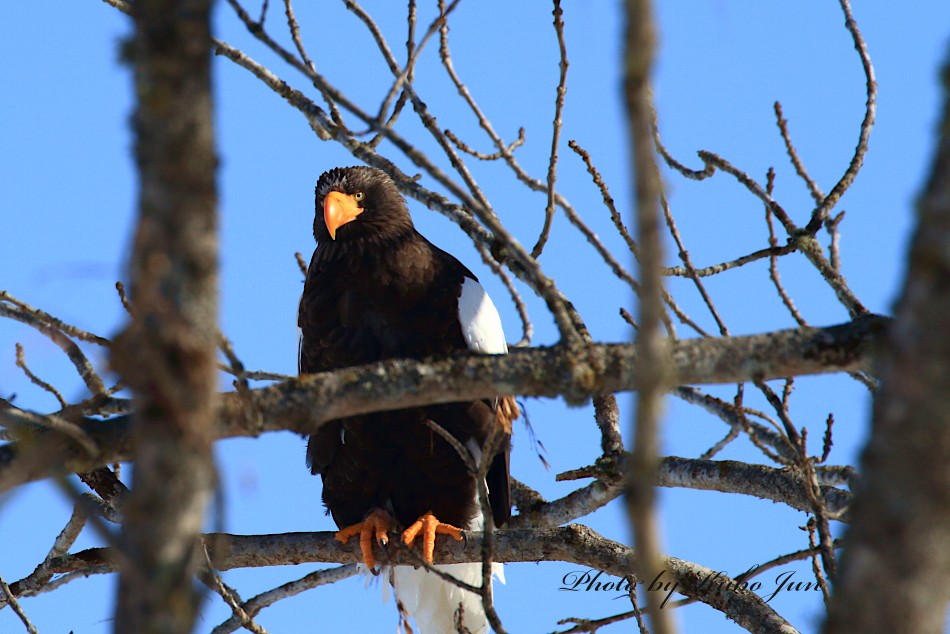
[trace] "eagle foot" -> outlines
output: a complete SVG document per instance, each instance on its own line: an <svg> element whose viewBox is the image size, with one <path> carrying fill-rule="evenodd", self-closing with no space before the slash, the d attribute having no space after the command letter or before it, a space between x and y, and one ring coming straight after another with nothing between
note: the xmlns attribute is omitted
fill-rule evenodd
<svg viewBox="0 0 950 634"><path fill-rule="evenodd" d="M423 536L422 549L423 560L429 564L433 564L435 541L435 537L438 533L452 536L456 540L460 542L463 538L463 532L460 528L440 522L431 512L427 512L402 533L402 541L407 545L411 546L421 531Z"/></svg>
<svg viewBox="0 0 950 634"><path fill-rule="evenodd" d="M359 535L360 550L366 567L375 573L376 561L373 551L373 538L381 546L387 546L389 539L388 534L395 526L395 522L389 514L380 509L373 509L361 522L341 529L335 535L336 540L345 544L354 536Z"/></svg>

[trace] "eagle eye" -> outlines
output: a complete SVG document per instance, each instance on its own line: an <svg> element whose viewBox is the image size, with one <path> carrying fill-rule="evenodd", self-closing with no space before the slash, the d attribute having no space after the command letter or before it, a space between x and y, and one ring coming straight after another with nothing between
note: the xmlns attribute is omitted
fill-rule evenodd
<svg viewBox="0 0 950 634"><path fill-rule="evenodd" d="M360 202L364 200L365 196L365 194L361 191L359 191L354 194L354 199L358 202Z"/></svg>

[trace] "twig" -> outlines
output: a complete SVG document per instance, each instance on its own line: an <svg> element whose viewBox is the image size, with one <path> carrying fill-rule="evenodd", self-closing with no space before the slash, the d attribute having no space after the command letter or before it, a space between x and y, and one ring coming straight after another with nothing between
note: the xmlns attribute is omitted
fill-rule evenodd
<svg viewBox="0 0 950 634"><path fill-rule="evenodd" d="M16 364L33 384L50 393L56 398L62 408L66 408L68 404L64 398L58 390L50 384L37 377L29 368L26 363L23 346L19 343L15 343L16 355Z"/></svg>
<svg viewBox="0 0 950 634"><path fill-rule="evenodd" d="M36 628L25 613L17 600L4 580L0 577L0 588L7 603L15 613L21 621L29 634L38 634Z"/></svg>
<svg viewBox="0 0 950 634"><path fill-rule="evenodd" d="M621 317L630 325L635 329L638 329L639 327L634 318L625 308L621 307L619 310Z"/></svg>
<svg viewBox="0 0 950 634"><path fill-rule="evenodd" d="M678 229L669 206L666 196L661 191L660 198L661 207L670 234L673 238L678 248L678 256L683 263L687 273L714 319L722 336L729 336L729 331L721 317L699 276L695 274L695 269Z"/></svg>
<svg viewBox="0 0 950 634"><path fill-rule="evenodd" d="M120 281L116 281L115 285L121 304L129 315L134 316L133 308L127 295L124 283Z"/></svg>
<svg viewBox="0 0 950 634"><path fill-rule="evenodd" d="M795 244L791 243L782 246L770 247L724 262L690 271L685 267L664 267L661 272L666 276L691 277L708 277L769 257L774 257L786 255L796 250Z"/></svg>
<svg viewBox="0 0 950 634"><path fill-rule="evenodd" d="M445 440L456 452L470 473L474 475L478 473L479 469L471 454L461 443L461 442L442 426L433 420L427 418L424 423L433 431Z"/></svg>
<svg viewBox="0 0 950 634"><path fill-rule="evenodd" d="M700 455L700 459L711 459L726 447L730 443L734 440L739 437L739 431L737 427L731 427L725 436L702 454Z"/></svg>
<svg viewBox="0 0 950 634"><path fill-rule="evenodd" d="M30 326L44 335L64 351L90 392L95 395L105 394L107 390L101 379L86 356L79 347L70 337L98 344L107 347L111 347L110 341L64 323L63 321L13 298L4 291L0 291L0 316L10 318ZM8 302L12 307L3 302Z"/></svg>
<svg viewBox="0 0 950 634"><path fill-rule="evenodd" d="M525 130L522 126L519 130L518 138L506 147L491 154L477 151L462 141L449 129L443 130L446 137L455 144L458 149L480 160L487 161L494 161L502 158L524 144L526 139Z"/></svg>
<svg viewBox="0 0 950 634"><path fill-rule="evenodd" d="M652 113L652 128L654 144L658 152L667 164L670 167L688 179L700 181L704 180L712 175L715 171L715 167L706 162L702 170L693 170L689 168L675 159L662 142L657 119L657 115L654 109Z"/></svg>
<svg viewBox="0 0 950 634"><path fill-rule="evenodd" d="M799 466L812 507L813 521L808 524L817 530L819 551L824 570L832 584L837 577L837 564L826 505L815 471L813 461L808 457L806 444L808 431L803 429L799 449L801 457ZM825 584L823 591L827 602L830 595ZM825 581L818 575L819 586Z"/></svg>
<svg viewBox="0 0 950 634"><path fill-rule="evenodd" d="M558 621L559 625L574 623L576 625L570 629L559 632L556 634L576 634L584 632L594 633L598 631L601 627L633 618L638 615L639 610L633 610L600 619L588 619L572 617L565 618Z"/></svg>
<svg viewBox="0 0 950 634"><path fill-rule="evenodd" d="M545 212L545 219L541 233L531 253L532 257L536 258L540 256L549 237L555 212L555 187L557 176L558 153L561 132L563 125L562 116L567 88L566 89L567 72L569 64L564 36L564 30L563 11L559 0L554 0L553 22L557 38L559 53L559 79L556 94L551 147L546 181L547 201Z"/></svg>
<svg viewBox="0 0 950 634"><path fill-rule="evenodd" d="M228 360L229 364L228 372L235 376L235 380L233 384L239 396L247 405L245 411L245 415L251 420L255 419L255 411L253 408L252 399L249 392L248 374L233 348L231 341L221 333L219 333L219 342L218 347Z"/></svg>
<svg viewBox="0 0 950 634"><path fill-rule="evenodd" d="M236 618L242 627L255 634L267 634L266 630L254 621L252 617L244 609L239 595L235 590L223 582L220 575L214 570L206 544L202 544L201 552L205 560L206 568L200 576L204 582L222 598L232 611L232 618Z"/></svg>
<svg viewBox="0 0 950 634"><path fill-rule="evenodd" d="M240 608L248 618L252 618L258 614L265 608L280 600L293 596L310 589L339 581L359 573L359 565L351 563L332 568L315 571L301 578L260 594L240 604ZM230 619L220 624L212 630L212 634L229 634L244 625L238 614L233 614Z"/></svg>
<svg viewBox="0 0 950 634"><path fill-rule="evenodd" d="M874 71L865 41L852 14L850 0L838 0L845 17L845 26L851 35L865 74L867 96L865 114L860 127L858 142L848 168L831 191L814 211L810 220L804 229L805 234L814 235L825 221L828 215L853 182L861 168L868 148L868 142L875 118L877 97L877 85Z"/></svg>
<svg viewBox="0 0 950 634"><path fill-rule="evenodd" d="M448 17L456 8L461 0L453 0L448 6L443 0L439 1L439 15L430 25L418 43L413 46L406 64L405 69L400 70L398 65L375 22L359 5L351 0L345 0L346 7L354 12L369 28L384 58L389 65L395 79L379 110L379 114L376 120L377 125L381 122L384 114L397 93L402 89L405 95L414 96L407 87L417 59L428 42L437 32L446 27ZM413 6L410 6L410 16L414 16ZM416 106L416 99L412 99Z"/></svg>
<svg viewBox="0 0 950 634"><path fill-rule="evenodd" d="M792 142L788 127L788 123L784 116L781 103L777 100L773 106L776 117L776 122L785 145L787 153L799 177L804 181L816 204L821 204L825 197L817 183L811 178L799 156L797 150Z"/></svg>
<svg viewBox="0 0 950 634"><path fill-rule="evenodd" d="M306 278L308 267L307 263L303 256L300 252L295 252L294 256L298 266L304 278Z"/></svg>
<svg viewBox="0 0 950 634"><path fill-rule="evenodd" d="M833 445L832 438L832 431L834 423L834 414L830 412L826 420L826 428L823 440L823 449L821 457L817 461L818 464L824 463L828 460Z"/></svg>
<svg viewBox="0 0 950 634"><path fill-rule="evenodd" d="M66 525L56 538L53 545L41 564L27 577L16 583L19 596L31 596L49 591L53 574L50 567L52 562L58 558L66 556L69 550L75 542L90 517L90 512L99 514L111 520L116 520L115 511L90 494L86 493L79 497L74 505L72 514Z"/></svg>
<svg viewBox="0 0 950 634"><path fill-rule="evenodd" d="M414 79L416 52L415 32L417 23L417 0L409 0L407 10L406 66L408 72L405 80L411 84ZM402 90L392 111L383 127L390 130L398 120L408 101L408 95ZM383 140L384 136L381 132L377 132L375 136L369 142L374 149Z"/></svg>
<svg viewBox="0 0 950 634"><path fill-rule="evenodd" d="M34 308L28 304L11 296L7 291L0 290L0 312L3 316L12 318L32 326L45 334L42 327L61 332L67 336L108 348L112 345L110 340L66 323L59 319L41 310ZM6 302L21 310L14 311L5 306L2 302Z"/></svg>
<svg viewBox="0 0 950 634"><path fill-rule="evenodd" d="M534 327L528 312L527 306L510 276L492 256L490 252L482 245L478 243L477 249L484 263L501 279L513 302L522 324L522 338L512 347L521 347L530 345L534 332Z"/></svg>
<svg viewBox="0 0 950 634"><path fill-rule="evenodd" d="M592 178L595 185L600 191L612 221L631 252L635 257L639 257L636 243L623 221L622 217L616 208L615 202L602 176L593 163L589 153L574 140L569 140L568 145L573 151L579 155L584 162L588 171Z"/></svg>
<svg viewBox="0 0 950 634"><path fill-rule="evenodd" d="M822 593L823 599L826 605L829 603L831 596L829 585L819 563L819 555L823 553L825 549L824 545L819 546L815 539L816 525L815 517L809 519L806 525L806 529L808 533L810 549L812 553L811 560L813 573Z"/></svg>
<svg viewBox="0 0 950 634"><path fill-rule="evenodd" d="M843 276L831 266L817 242L813 237L796 226L786 211L756 182L748 174L734 166L722 157L707 151L699 151L699 156L707 166L703 171L691 172L697 180L708 178L718 169L731 175L751 193L762 201L780 222L790 236L790 243L808 259L831 287L839 300L848 310L850 315L857 316L869 312L852 292Z"/></svg>
<svg viewBox="0 0 950 634"><path fill-rule="evenodd" d="M829 219L824 223L830 237L829 250L829 259L831 268L840 273L841 268L840 247L840 232L839 227L841 222L845 217L846 211L841 211L835 216Z"/></svg>
<svg viewBox="0 0 950 634"><path fill-rule="evenodd" d="M292 0L284 0L285 12L290 33L293 41L302 61L311 72L316 73L316 69L303 44L300 34L300 29L292 5ZM264 14L262 10L262 14L258 23L263 29Z"/></svg>
<svg viewBox="0 0 950 634"><path fill-rule="evenodd" d="M488 469L496 452L493 448L483 453L482 460L482 466L477 477L477 482L484 525L481 549L482 582L479 591L486 617L494 632L498 634L506 634L506 631L494 606L493 589L494 527L493 517L488 492L487 484L484 474Z"/></svg>
<svg viewBox="0 0 950 634"><path fill-rule="evenodd" d="M795 321L801 326L807 326L807 322L797 309L791 296L787 293L781 280L777 265L778 260L778 256L774 254L769 254L769 274L773 284L783 303ZM770 249L775 249L777 245L772 217L772 209L766 204L765 211L765 217L768 229ZM770 192L774 181L774 171L770 168L768 174L768 186Z"/></svg>

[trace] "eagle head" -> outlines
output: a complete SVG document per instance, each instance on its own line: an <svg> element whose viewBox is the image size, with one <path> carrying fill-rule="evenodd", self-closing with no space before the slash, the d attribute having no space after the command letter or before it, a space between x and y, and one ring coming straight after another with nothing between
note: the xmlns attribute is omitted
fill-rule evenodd
<svg viewBox="0 0 950 634"><path fill-rule="evenodd" d="M323 173L318 180L315 191L315 204L314 235L317 241L322 244L332 240L342 243L364 239L383 240L401 235L414 228L404 199L393 180L382 170L364 166L334 168Z"/></svg>

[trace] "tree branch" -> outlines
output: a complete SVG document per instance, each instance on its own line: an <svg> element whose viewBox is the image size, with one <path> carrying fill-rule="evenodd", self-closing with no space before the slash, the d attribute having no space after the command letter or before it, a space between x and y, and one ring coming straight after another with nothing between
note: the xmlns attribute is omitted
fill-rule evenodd
<svg viewBox="0 0 950 634"><path fill-rule="evenodd" d="M245 393L226 393L219 396L216 438L256 436L266 431L288 430L307 435L326 421L363 413L506 394L565 398L575 404L593 395L638 389L641 369L636 346L629 344L592 344L574 353L563 347L512 349L508 355L465 355L437 361L396 360L307 376ZM734 383L799 375L870 369L874 350L887 331L888 318L869 315L844 324L825 328L803 328L751 336L680 341L671 346L675 379L678 384ZM0 446L0 491L58 473L85 472L131 457L127 415L105 420L83 418L78 425L97 448L96 454L87 453L66 437L38 430L23 440ZM0 425L10 424L19 410L11 406L0 408ZM40 443L41 451L30 451Z"/></svg>
<svg viewBox="0 0 950 634"><path fill-rule="evenodd" d="M950 591L950 482L947 469L950 458L950 330L946 329L950 313L950 102L950 50L943 70L944 106L932 172L918 204L918 222L910 252L908 272L886 350L880 362L882 385L875 401L871 439L863 455L862 476L857 487L852 528L849 532L838 585L830 606L825 632L881 632L936 633L944 630ZM899 580L897 584L880 583L884 580Z"/></svg>
<svg viewBox="0 0 950 634"><path fill-rule="evenodd" d="M494 534L494 560L502 562L564 561L600 570L611 576L633 579L629 561L636 559L634 550L605 538L589 528L575 524L563 527L540 530L497 530ZM314 532L248 536L218 533L206 535L205 540L213 564L217 570L312 563L353 563L362 560L357 543L342 544L335 540L333 532ZM684 594L726 614L749 631L795 634L796 630L782 618L759 596L713 570L675 557L664 557L663 576L658 580L645 580L646 591ZM87 570L101 572L111 570L111 551L107 548L94 548L53 560L50 569L58 574ZM437 540L435 554L436 564L480 561L482 537L481 533L468 533L465 541ZM395 547L389 553L381 552L379 559L382 564L414 565L417 560L403 548ZM653 581L664 584L664 589L649 589ZM16 582L9 586L15 595L20 588Z"/></svg>
<svg viewBox="0 0 950 634"><path fill-rule="evenodd" d="M134 115L135 155L139 177L138 217L130 262L132 321L114 342L110 361L133 391L135 411L131 428L134 486L125 505L122 538L124 560L118 585L115 632L142 634L184 634L192 631L201 598L192 583L199 566L198 539L214 479L211 451L215 412L218 272L216 158L213 135L210 56L211 0L138 0L131 6L136 35L132 46L137 103Z"/></svg>

